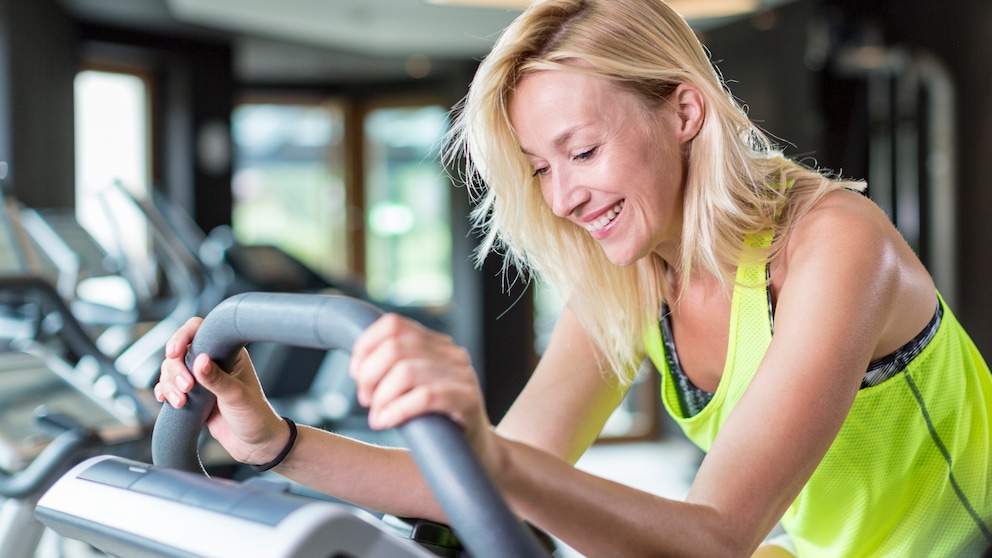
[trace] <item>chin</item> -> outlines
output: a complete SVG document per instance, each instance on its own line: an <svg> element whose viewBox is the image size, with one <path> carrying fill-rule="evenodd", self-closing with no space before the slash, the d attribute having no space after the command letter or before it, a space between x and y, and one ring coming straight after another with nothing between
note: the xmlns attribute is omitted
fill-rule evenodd
<svg viewBox="0 0 992 558"><path fill-rule="evenodd" d="M627 267L635 263L643 257L643 255L639 255L627 253L619 253L614 251L606 250L605 254L610 261L615 265L619 267Z"/></svg>

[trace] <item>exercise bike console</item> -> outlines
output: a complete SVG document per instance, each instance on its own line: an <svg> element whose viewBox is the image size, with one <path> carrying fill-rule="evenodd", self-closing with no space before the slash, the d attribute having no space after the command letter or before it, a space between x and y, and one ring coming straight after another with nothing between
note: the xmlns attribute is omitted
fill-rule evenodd
<svg viewBox="0 0 992 558"><path fill-rule="evenodd" d="M287 558L358 556L373 558L429 558L434 556L411 540L399 538L383 530L377 519L352 507L288 493L288 486L257 478L242 482L210 478L195 473L153 466L117 457L97 456L76 466L50 489L36 508L36 516L65 537L82 540L111 555L132 558L172 558L256 556Z"/></svg>

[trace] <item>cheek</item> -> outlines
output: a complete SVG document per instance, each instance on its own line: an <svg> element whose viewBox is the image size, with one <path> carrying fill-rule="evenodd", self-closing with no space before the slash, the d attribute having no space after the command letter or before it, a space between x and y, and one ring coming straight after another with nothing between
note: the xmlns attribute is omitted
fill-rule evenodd
<svg viewBox="0 0 992 558"><path fill-rule="evenodd" d="M535 197L535 201L539 203L543 203L545 207L549 208L549 209L553 207L553 192L551 186L545 181L538 180L539 185L538 189L541 195Z"/></svg>

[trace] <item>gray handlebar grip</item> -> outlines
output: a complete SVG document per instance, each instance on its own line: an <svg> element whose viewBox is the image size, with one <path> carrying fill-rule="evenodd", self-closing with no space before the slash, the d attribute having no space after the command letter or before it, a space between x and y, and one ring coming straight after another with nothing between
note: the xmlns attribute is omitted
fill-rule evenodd
<svg viewBox="0 0 992 558"><path fill-rule="evenodd" d="M337 296L276 293L243 293L224 300L207 315L195 336L186 359L188 368L197 354L205 353L224 370L230 370L241 349L249 342L269 342L310 348L350 350L355 340L382 313L371 305L352 298ZM204 472L197 453L199 435L215 403L214 395L197 384L188 395L186 405L179 409L164 404L153 428L152 443L153 464L195 472Z"/></svg>
<svg viewBox="0 0 992 558"><path fill-rule="evenodd" d="M429 414L411 420L398 428L428 484L448 517L455 532L473 555L523 558L548 556L509 510L476 458L458 427L445 417ZM308 348L350 350L358 336L382 314L378 309L354 298L331 295L284 293L244 293L227 298L207 315L195 336L187 360L188 367L197 354L206 353L223 369L230 370L240 350L249 342L269 342ZM216 400L209 391L198 385L188 394L186 407L176 409L167 404L163 406L154 427L152 438L152 454L154 465L204 472L197 453L197 441Z"/></svg>

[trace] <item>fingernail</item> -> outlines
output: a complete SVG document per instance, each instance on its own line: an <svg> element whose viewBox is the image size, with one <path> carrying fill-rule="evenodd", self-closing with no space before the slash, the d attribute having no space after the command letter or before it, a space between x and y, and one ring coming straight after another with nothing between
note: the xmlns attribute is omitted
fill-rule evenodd
<svg viewBox="0 0 992 558"><path fill-rule="evenodd" d="M387 411L381 411L371 415L370 420L370 426L375 429L384 429L391 422L392 418L391 414Z"/></svg>
<svg viewBox="0 0 992 558"><path fill-rule="evenodd" d="M212 368L209 364L209 357L205 353L201 353L203 354L198 355L194 362L194 367L197 371L198 374L202 377L208 377L212 372Z"/></svg>
<svg viewBox="0 0 992 558"><path fill-rule="evenodd" d="M178 408L180 407L180 400L178 395L173 392L169 392L166 397L172 406Z"/></svg>
<svg viewBox="0 0 992 558"><path fill-rule="evenodd" d="M185 376L178 376L175 381L180 388L184 390L188 389L191 385L190 380Z"/></svg>
<svg viewBox="0 0 992 558"><path fill-rule="evenodd" d="M171 342L166 345L165 352L166 356L172 355L175 354L175 344Z"/></svg>

